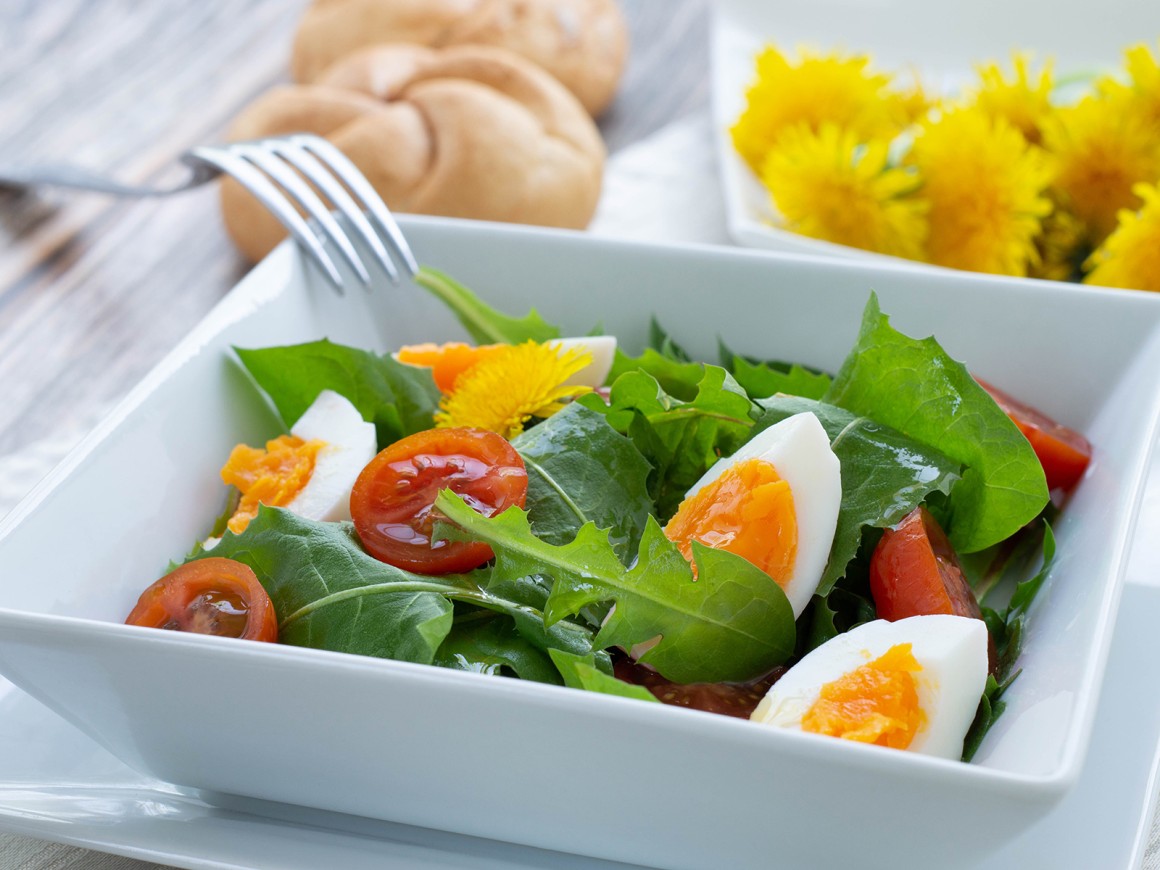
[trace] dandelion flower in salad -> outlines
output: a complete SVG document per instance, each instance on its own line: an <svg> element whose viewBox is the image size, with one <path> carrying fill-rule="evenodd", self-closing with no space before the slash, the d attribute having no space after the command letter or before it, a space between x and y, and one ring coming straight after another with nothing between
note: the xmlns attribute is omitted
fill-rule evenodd
<svg viewBox="0 0 1160 870"><path fill-rule="evenodd" d="M994 62L977 67L980 84L972 95L972 104L993 118L1002 118L1021 132L1028 141L1034 144L1041 144L1044 124L1053 111L1050 99L1054 84L1051 62L1046 63L1039 71L1037 76L1032 75L1030 57L1024 53L1016 53L1012 59L1013 75L1009 78L1001 65Z"/></svg>
<svg viewBox="0 0 1160 870"><path fill-rule="evenodd" d="M928 259L935 264L974 271L1023 276L1038 259L1035 241L1042 220L1051 210L1051 201L1044 195L1052 174L1043 151L1028 144L1020 132L1004 120L992 118L978 109L955 109L923 127L909 157L923 179L922 195L929 203Z"/></svg>
<svg viewBox="0 0 1160 870"><path fill-rule="evenodd" d="M785 133L763 163L761 176L788 228L810 237L887 254L916 259L921 258L927 232L926 203L912 196L919 182L913 170L891 166L888 139L876 139L860 146L854 132L827 123L816 132L801 124Z"/></svg>
<svg viewBox="0 0 1160 870"><path fill-rule="evenodd" d="M730 131L735 147L754 171L760 171L765 156L787 129L802 124L815 131L828 123L837 123L850 130L860 139L894 135L910 120L906 96L889 92L890 77L872 70L870 58L863 55L844 56L836 53L822 56L803 54L796 62L771 45L756 60L757 78L746 94L746 108Z"/></svg>
<svg viewBox="0 0 1160 870"><path fill-rule="evenodd" d="M1087 264L1091 270L1085 279L1086 283L1105 286L1153 291L1160 291L1160 189L1157 185L1139 184L1133 188L1133 193L1143 201L1143 206L1136 212L1125 210L1120 213L1118 227L1092 255Z"/></svg>
<svg viewBox="0 0 1160 870"><path fill-rule="evenodd" d="M1160 138L1146 119L1131 112L1126 100L1088 97L1078 104L1061 110L1046 131L1045 144L1054 155L1056 174L1053 187L1059 200L1086 225L1089 242L1094 246L1099 244L1116 228L1118 211L1124 208L1137 209L1141 201L1132 189L1137 182L1160 179Z"/></svg>
<svg viewBox="0 0 1160 870"><path fill-rule="evenodd" d="M521 344L502 347L468 370L456 381L454 389L443 397L435 419L437 427L478 428L495 432L506 438L516 437L532 417L546 418L562 409L565 402L592 390L589 386L570 383L571 379L592 362L592 354L579 347L561 351L553 345L528 341Z"/></svg>

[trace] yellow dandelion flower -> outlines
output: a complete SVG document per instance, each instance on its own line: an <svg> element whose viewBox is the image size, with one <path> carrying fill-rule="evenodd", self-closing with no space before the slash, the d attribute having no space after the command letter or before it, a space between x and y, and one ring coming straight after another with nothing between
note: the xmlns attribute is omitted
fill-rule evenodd
<svg viewBox="0 0 1160 870"><path fill-rule="evenodd" d="M889 142L877 139L861 146L853 132L828 124L815 133L802 124L786 132L762 165L761 176L787 228L807 236L887 254L915 259L921 258L926 234L925 204L909 196L918 184L914 171L889 166Z"/></svg>
<svg viewBox="0 0 1160 870"><path fill-rule="evenodd" d="M735 148L755 171L759 171L767 152L786 129L803 123L817 131L824 123L834 123L854 131L860 139L892 136L909 121L905 98L888 93L889 76L871 71L869 57L837 55L816 56L805 53L793 63L775 47L769 46L757 58L757 79L746 93L746 108L730 130Z"/></svg>
<svg viewBox="0 0 1160 870"><path fill-rule="evenodd" d="M1100 81L1100 88L1105 94L1124 101L1128 112L1144 119L1154 127L1160 127L1160 60L1146 44L1139 44L1124 50L1125 66L1130 83L1126 85L1109 78Z"/></svg>
<svg viewBox="0 0 1160 870"><path fill-rule="evenodd" d="M1051 212L1043 221L1041 234L1036 244L1041 258L1039 264L1033 264L1029 271L1031 277L1062 281L1078 280L1082 265L1092 250L1085 238L1084 225L1080 220L1056 204Z"/></svg>
<svg viewBox="0 0 1160 870"><path fill-rule="evenodd" d="M555 345L528 341L522 344L501 347L468 369L457 379L451 392L444 395L435 418L437 427L467 427L487 429L510 439L522 431L525 423L532 417L547 417L564 408L564 401L590 391L589 387L566 383L569 379L591 362L591 354L579 348L562 351Z"/></svg>
<svg viewBox="0 0 1160 870"><path fill-rule="evenodd" d="M944 113L940 119L924 126L909 155L923 180L921 196L929 202L928 260L936 264L975 271L1022 276L1039 259L1035 244L1041 221L1051 210L1051 202L1043 195L1052 175L1043 151L1028 144L1019 131L1002 119L993 119L977 109L960 109Z"/></svg>
<svg viewBox="0 0 1160 870"><path fill-rule="evenodd" d="M1092 270L1085 279L1085 283L1106 286L1160 292L1160 190L1158 185L1142 183L1135 186L1134 192L1144 204L1137 212L1126 210L1121 211L1117 228L1091 257L1085 265Z"/></svg>
<svg viewBox="0 0 1160 870"><path fill-rule="evenodd" d="M1041 143L1043 124L1053 111L1049 96L1054 86L1051 63L1047 62L1039 72L1038 77L1033 79L1030 69L1030 57L1026 54L1018 53L1013 56L1013 78L1008 79L1004 71L998 63L988 63L977 68L980 84L971 95L971 103L989 116L1003 119L1020 131L1028 141L1037 144Z"/></svg>
<svg viewBox="0 0 1160 870"><path fill-rule="evenodd" d="M1060 110L1049 122L1045 131L1044 145L1054 154L1057 174L1054 184L1055 193L1061 203L1085 224L1091 245L1096 246L1116 227L1118 210L1125 208L1136 210L1141 202L1132 190L1134 184L1160 178L1160 139L1145 119L1130 112L1122 99L1088 97L1075 106Z"/></svg>
<svg viewBox="0 0 1160 870"><path fill-rule="evenodd" d="M890 99L896 101L899 111L905 122L905 126L921 121L934 109L938 108L942 101L940 97L926 89L917 70L912 68L900 76L904 81L896 81L890 92Z"/></svg>

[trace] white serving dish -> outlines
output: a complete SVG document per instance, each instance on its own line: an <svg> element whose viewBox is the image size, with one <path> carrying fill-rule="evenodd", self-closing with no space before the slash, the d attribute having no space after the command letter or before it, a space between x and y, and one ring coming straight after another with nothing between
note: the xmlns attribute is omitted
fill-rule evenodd
<svg viewBox="0 0 1160 870"><path fill-rule="evenodd" d="M857 860L862 867L971 866L1046 814L1076 780L1090 735L1137 505L1160 406L1160 304L1142 295L738 252L598 241L579 234L430 219L407 219L403 226L420 259L455 275L502 309L521 310L533 304L573 333L601 321L631 346L642 344L653 311L693 352L711 357L719 333L739 349L834 368L852 343L871 286L898 327L913 334L935 333L978 373L1089 435L1099 453L1058 527L1059 559L1048 585L1049 606L1037 607L1010 707L972 766L820 739L684 710L395 662L140 629L118 624L143 588L200 536L221 505L216 470L232 443L270 435L275 425L229 357L229 345L256 346L322 337L383 348L462 335L442 307L414 288L381 287L339 298L303 269L294 248L282 247L248 277L0 527L0 673L71 721L132 767L159 779L206 791L290 803L599 857L671 868L747 867L816 865L822 842L828 865Z"/></svg>
<svg viewBox="0 0 1160 870"><path fill-rule="evenodd" d="M1058 75L1108 70L1120 63L1123 48L1145 41L1154 46L1160 34L1160 15L1153 0L1108 0L1096 12L1087 4L1060 4L1051 0L975 0L971 3L918 0L720 0L714 4L710 53L712 115L729 235L739 245L817 255L892 262L927 269L941 269L804 236L777 227L777 216L764 186L734 149L728 131L744 107L744 94L755 77L754 58L770 41L789 52L802 45L824 52L837 50L870 55L882 70L914 71L936 92L953 94L971 82L976 64L997 59L1008 66L1012 51L1032 51L1038 59L1052 57Z"/></svg>

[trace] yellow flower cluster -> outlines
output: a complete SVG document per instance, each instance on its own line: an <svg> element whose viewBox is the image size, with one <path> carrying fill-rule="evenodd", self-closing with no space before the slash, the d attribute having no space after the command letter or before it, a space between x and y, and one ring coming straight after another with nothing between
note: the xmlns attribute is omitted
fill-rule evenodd
<svg viewBox="0 0 1160 870"><path fill-rule="evenodd" d="M769 46L757 58L757 78L746 94L746 107L730 131L736 150L764 183L783 227L817 239L960 269L1155 290L1160 288L1160 56L1145 44L1126 50L1123 70L1085 83L1080 99L1063 100L1050 63L1034 69L1027 55L1016 55L1007 70L995 62L978 67L976 83L953 99L931 99L919 84L874 69L868 57L803 53L795 59Z"/></svg>

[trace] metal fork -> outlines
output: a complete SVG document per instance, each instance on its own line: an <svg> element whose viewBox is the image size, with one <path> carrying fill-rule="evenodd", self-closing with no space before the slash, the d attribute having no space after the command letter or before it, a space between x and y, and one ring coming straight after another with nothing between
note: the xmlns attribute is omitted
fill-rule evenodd
<svg viewBox="0 0 1160 870"><path fill-rule="evenodd" d="M364 286L370 283L370 274L350 238L334 218L332 208L343 215L372 252L377 263L394 283L399 281L399 272L382 240L384 236L411 277L418 272L417 262L388 207L355 165L333 144L316 135L298 134L216 146L195 147L178 158L191 171L188 179L170 187L130 186L76 166L51 166L16 169L0 166L0 187L28 188L42 186L59 186L128 197L164 196L197 187L223 174L230 175L257 198L285 227L338 291L343 291L344 279L327 249L328 242L338 249ZM307 182L311 182L331 203L327 205ZM314 227L304 219L299 209L315 222ZM371 219L383 235L376 232Z"/></svg>

